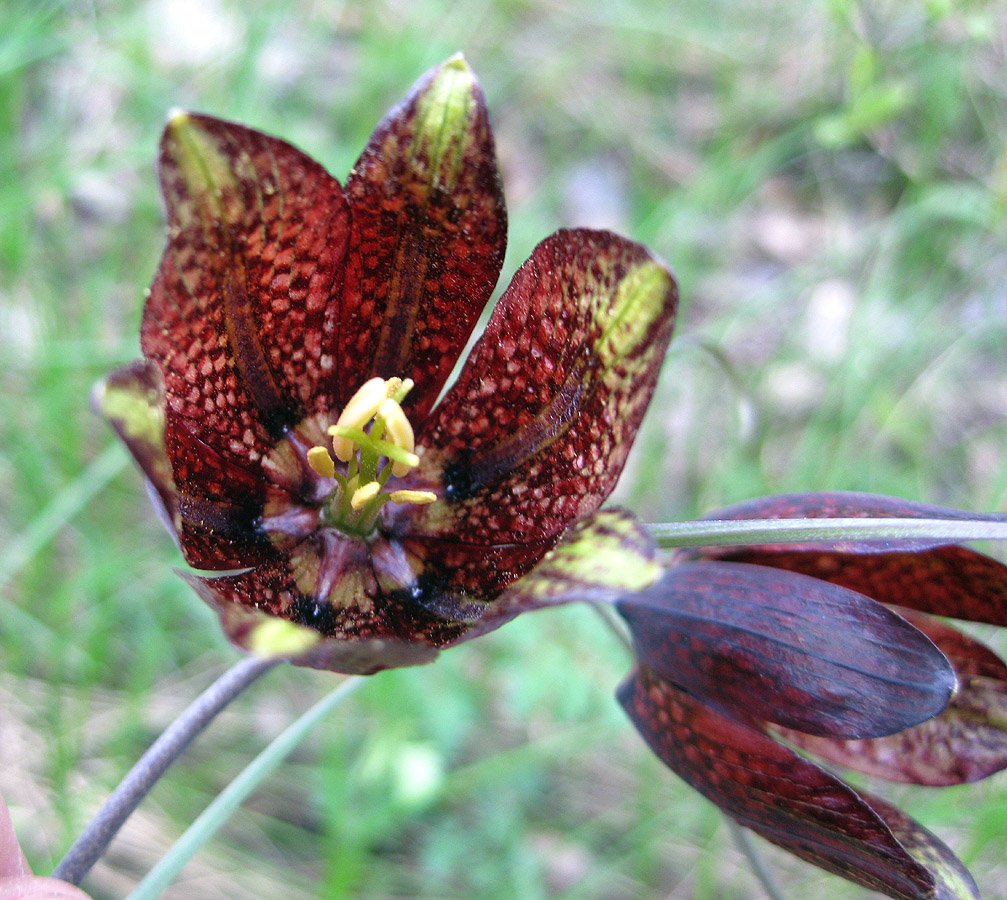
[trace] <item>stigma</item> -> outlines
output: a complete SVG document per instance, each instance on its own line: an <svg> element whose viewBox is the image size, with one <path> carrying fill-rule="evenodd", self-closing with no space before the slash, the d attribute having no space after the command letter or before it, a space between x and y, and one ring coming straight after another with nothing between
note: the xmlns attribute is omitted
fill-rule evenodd
<svg viewBox="0 0 1007 900"><path fill-rule="evenodd" d="M389 479L406 475L420 463L415 451L414 431L400 404L415 383L410 379L375 377L363 384L353 395L334 424L326 431L332 438L331 447L315 446L307 452L307 463L321 477L335 479L339 487L330 498L326 517L332 525L352 534L365 535L372 531L381 507L387 502L422 504L434 502L438 497L431 491L385 489ZM337 470L337 462L345 464L345 472Z"/></svg>

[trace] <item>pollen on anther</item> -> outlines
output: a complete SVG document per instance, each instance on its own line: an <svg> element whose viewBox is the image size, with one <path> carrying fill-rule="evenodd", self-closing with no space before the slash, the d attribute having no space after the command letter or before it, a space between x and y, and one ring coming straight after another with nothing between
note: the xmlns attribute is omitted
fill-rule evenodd
<svg viewBox="0 0 1007 900"><path fill-rule="evenodd" d="M429 491L412 490L404 489L394 491L389 494L390 501L400 504L404 504L409 503L422 505L432 503L437 500L437 495Z"/></svg>
<svg viewBox="0 0 1007 900"><path fill-rule="evenodd" d="M371 481L357 489L353 494L350 501L352 507L354 511L359 511L378 495L381 489L381 484L377 481Z"/></svg>
<svg viewBox="0 0 1007 900"><path fill-rule="evenodd" d="M323 477L330 478L334 477L335 473L335 468L334 463L326 447L322 446L314 446L307 451L307 460L309 465L315 472Z"/></svg>

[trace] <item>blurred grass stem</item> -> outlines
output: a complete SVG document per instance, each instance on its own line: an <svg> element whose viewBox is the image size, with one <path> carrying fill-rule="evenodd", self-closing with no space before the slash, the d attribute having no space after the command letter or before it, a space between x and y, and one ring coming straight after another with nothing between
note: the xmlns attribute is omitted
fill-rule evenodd
<svg viewBox="0 0 1007 900"><path fill-rule="evenodd" d="M726 815L725 820L738 847L749 862L754 875L763 887L770 900L786 900L765 860L752 838L751 832Z"/></svg>

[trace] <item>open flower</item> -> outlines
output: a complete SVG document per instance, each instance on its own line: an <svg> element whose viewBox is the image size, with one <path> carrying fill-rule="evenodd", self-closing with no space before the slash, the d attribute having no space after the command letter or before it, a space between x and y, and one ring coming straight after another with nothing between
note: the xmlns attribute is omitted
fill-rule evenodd
<svg viewBox="0 0 1007 900"><path fill-rule="evenodd" d="M942 842L886 801L854 789L790 748L799 747L825 760L884 778L930 785L949 785L982 778L1007 767L1007 666L990 649L935 618L934 614L1007 626L1007 567L963 546L919 541L731 547L678 552L674 564L650 588L624 597L618 605L631 630L640 664L619 690L619 698L644 738L666 764L740 823L799 856L851 880L904 900L972 900L980 895L967 871ZM764 498L710 514L717 519L815 517L959 517L954 511L861 494L807 494Z"/></svg>
<svg viewBox="0 0 1007 900"><path fill-rule="evenodd" d="M440 648L495 627L512 615L496 602L504 590L537 564L573 523L597 509L616 482L649 401L672 330L678 295L670 272L641 246L609 232L560 230L537 247L503 294L454 384L439 397L495 285L504 256L506 213L482 90L462 58L456 57L428 72L379 125L343 187L319 165L283 140L207 116L181 113L170 119L161 142L159 172L169 220L168 243L144 308L141 332L143 360L112 373L98 388L94 400L134 454L187 561L195 569L226 574L184 576L217 611L230 638L243 647L347 673L429 661Z"/></svg>
<svg viewBox="0 0 1007 900"><path fill-rule="evenodd" d="M444 387L496 283L504 255L506 215L482 91L460 56L431 70L379 126L343 186L295 147L248 128L196 114L176 114L164 130L159 169L169 220L168 244L145 305L141 330L142 360L109 375L94 398L139 463L163 518L197 573L183 576L218 613L228 636L243 648L322 668L361 673L431 660L439 649L485 632L528 610L578 600L615 601L632 634L639 665L618 695L643 736L666 763L736 819L803 858L901 899L960 900L977 896L971 878L946 847L901 812L846 785L778 740L872 774L939 785L978 778L1007 766L1007 666L987 649L924 613L1007 623L1007 569L962 547L922 543L897 550L874 543L737 548L678 554L667 567L645 529L627 512L597 509L614 487L647 406L671 334L678 295L670 272L643 247L606 231L563 230L542 242L510 282L453 385ZM739 518L830 515L926 515L934 510L860 495L804 495L757 501L720 514Z"/></svg>

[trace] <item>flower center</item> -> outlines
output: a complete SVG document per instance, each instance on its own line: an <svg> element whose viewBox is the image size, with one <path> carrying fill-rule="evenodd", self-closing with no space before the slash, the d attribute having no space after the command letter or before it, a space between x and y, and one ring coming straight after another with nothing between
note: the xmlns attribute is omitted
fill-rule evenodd
<svg viewBox="0 0 1007 900"><path fill-rule="evenodd" d="M325 523L349 534L365 537L373 531L381 508L388 502L425 504L437 500L436 495L430 491L402 490L385 491L389 478L405 476L420 463L414 451L414 432L400 404L414 384L411 379L374 377L361 386L346 405L335 424L327 429L332 438L332 450L325 446L314 446L307 453L308 463L315 472L324 477L334 479L338 486L327 502L322 514ZM335 459L347 465L345 473L336 471Z"/></svg>

